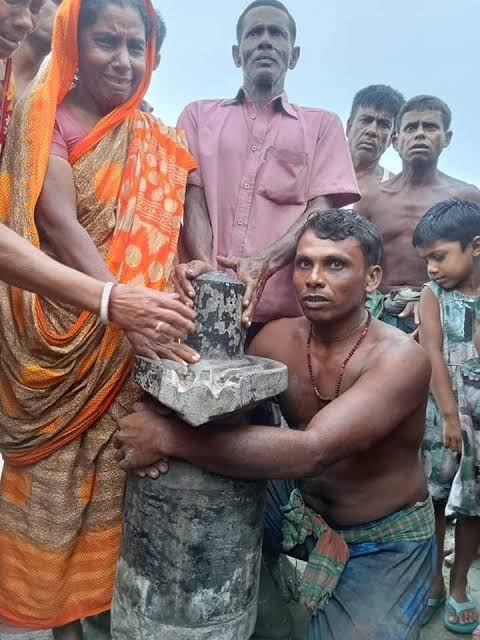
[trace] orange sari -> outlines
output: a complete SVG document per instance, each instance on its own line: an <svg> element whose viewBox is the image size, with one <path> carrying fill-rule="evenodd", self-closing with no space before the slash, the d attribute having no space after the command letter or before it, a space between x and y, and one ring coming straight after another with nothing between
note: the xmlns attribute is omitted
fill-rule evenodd
<svg viewBox="0 0 480 640"><path fill-rule="evenodd" d="M112 326L105 327L88 311L78 315L70 307L0 284L0 449L6 461L0 484L0 622L25 629L51 628L110 609L121 530L124 476L115 463L112 442L117 420L131 410L138 393L129 381L132 350L122 331ZM149 84L156 45L153 36L147 47L147 71L134 96L103 118L70 153L76 188L78 219L91 236L117 281L165 289L175 257L187 176L196 163L186 149L182 132L168 128L137 109ZM0 171L0 214L3 222L38 246L39 242L35 222L35 208L46 173L56 110L70 89L77 66L77 23L81 0L63 0L55 23L51 58L44 63L31 89L23 96L14 111ZM151 20L155 20L150 0L144 0Z"/></svg>

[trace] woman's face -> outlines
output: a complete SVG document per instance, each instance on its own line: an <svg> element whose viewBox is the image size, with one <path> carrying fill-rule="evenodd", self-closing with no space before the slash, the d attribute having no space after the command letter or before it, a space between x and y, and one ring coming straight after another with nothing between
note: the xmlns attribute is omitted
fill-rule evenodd
<svg viewBox="0 0 480 640"><path fill-rule="evenodd" d="M44 0L0 0L0 60L5 60L13 55L21 42L37 27L41 10Z"/></svg>
<svg viewBox="0 0 480 640"><path fill-rule="evenodd" d="M108 3L99 12L95 23L80 30L79 37L79 85L90 94L101 110L107 113L128 100L136 90L144 75L146 64L146 47L145 26L138 9L130 5L120 5Z"/></svg>

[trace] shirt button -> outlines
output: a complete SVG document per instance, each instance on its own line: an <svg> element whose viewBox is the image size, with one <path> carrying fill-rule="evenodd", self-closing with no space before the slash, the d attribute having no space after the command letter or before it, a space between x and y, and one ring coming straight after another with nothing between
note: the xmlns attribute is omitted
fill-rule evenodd
<svg viewBox="0 0 480 640"><path fill-rule="evenodd" d="M245 183L244 187L247 191L250 187L249 183Z"/></svg>
<svg viewBox="0 0 480 640"><path fill-rule="evenodd" d="M237 222L238 225L241 226L242 226L243 223L242 220L238 219Z"/></svg>
<svg viewBox="0 0 480 640"><path fill-rule="evenodd" d="M257 116L255 115L257 114L253 113L251 115L251 119L254 120L255 120Z"/></svg>
<svg viewBox="0 0 480 640"><path fill-rule="evenodd" d="M253 145L251 148L252 152L256 152L257 150L257 146Z"/></svg>

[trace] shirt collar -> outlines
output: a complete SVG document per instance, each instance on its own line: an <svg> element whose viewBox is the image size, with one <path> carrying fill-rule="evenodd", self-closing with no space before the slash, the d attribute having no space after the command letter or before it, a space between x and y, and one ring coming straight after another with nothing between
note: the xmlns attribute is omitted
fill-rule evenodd
<svg viewBox="0 0 480 640"><path fill-rule="evenodd" d="M292 118L298 119L298 115L288 99L287 93L285 91L271 101L275 109L279 109L283 111ZM243 104L250 99L244 88L240 88L237 94L233 99L225 100L222 102L222 106L229 106Z"/></svg>

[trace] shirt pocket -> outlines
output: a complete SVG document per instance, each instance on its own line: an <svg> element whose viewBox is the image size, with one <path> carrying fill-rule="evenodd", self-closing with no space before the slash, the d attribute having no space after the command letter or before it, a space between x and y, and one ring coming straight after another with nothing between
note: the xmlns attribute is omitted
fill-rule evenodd
<svg viewBox="0 0 480 640"><path fill-rule="evenodd" d="M298 205L306 203L306 194L308 171L308 154L304 152L293 151L289 149L273 147L269 147L266 152L264 161L259 172L257 193L263 197L277 204Z"/></svg>

